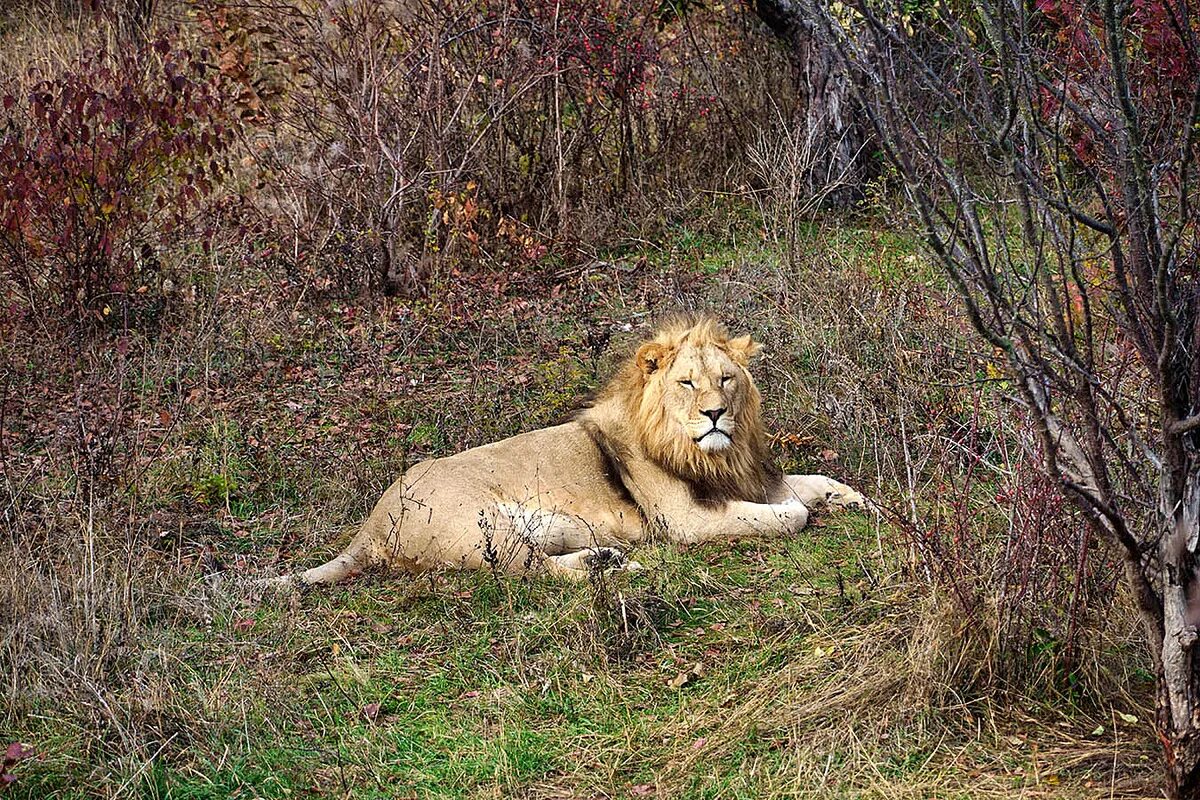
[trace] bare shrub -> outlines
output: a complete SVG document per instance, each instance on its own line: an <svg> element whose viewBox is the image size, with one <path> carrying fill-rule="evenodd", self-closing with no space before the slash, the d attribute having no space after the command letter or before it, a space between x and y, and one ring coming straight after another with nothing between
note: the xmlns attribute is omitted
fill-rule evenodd
<svg viewBox="0 0 1200 800"><path fill-rule="evenodd" d="M992 349L1039 434L1046 473L1120 556L1127 586L1137 604L1157 686L1155 724L1164 749L1165 791L1171 798L1200 796L1200 674L1196 660L1200 543L1200 467L1195 432L1200 426L1200 356L1198 352L1196 161L1200 98L1200 48L1193 31L1194 7L1188 3L1040 2L1030 7L980 0L966 9L936 2L920 16L895 3L855 3L849 14L811 2L797 5L840 62L891 166L902 179L916 229L955 288L979 339Z"/></svg>
<svg viewBox="0 0 1200 800"><path fill-rule="evenodd" d="M893 509L890 516L907 541L911 568L928 579L959 609L961 623L986 639L993 652L981 689L1010 687L1093 692L1101 685L1094 675L1080 674L1082 638L1098 630L1097 617L1109 609L1119 573L1110 550L1097 539L1090 521L1064 499L1041 468L1040 444L1026 419L1001 405L1001 399L978 393L970 410L925 444L925 454L938 473L924 490L920 505Z"/></svg>
<svg viewBox="0 0 1200 800"><path fill-rule="evenodd" d="M764 230L769 238L781 246L789 262L795 266L799 255L798 248L804 226L812 223L815 215L832 196L851 189L851 165L859 160L857 153L839 173L834 171L835 163L822 143L828 135L827 127L819 116L815 121L807 114L801 119L785 119L777 108L778 118L774 125L759 129L756 139L748 148L746 156L752 172L766 190L754 194L762 215Z"/></svg>
<svg viewBox="0 0 1200 800"><path fill-rule="evenodd" d="M252 149L264 172L266 194L285 233L285 251L295 272L327 285L411 292L469 260L523 265L547 252L512 231L525 226L541 236L576 238L630 225L630 205L650 199L652 212L662 212L656 194L720 181L745 148L747 122L771 93L787 98L786 70L771 70L769 61L783 57L755 39L744 39L738 11L630 0L502 3L492 6L424 2L333 3L318 13L304 4L208 3L204 22L223 63L240 64L244 84L260 98L269 122ZM715 68L714 54L747 66L742 78Z"/></svg>

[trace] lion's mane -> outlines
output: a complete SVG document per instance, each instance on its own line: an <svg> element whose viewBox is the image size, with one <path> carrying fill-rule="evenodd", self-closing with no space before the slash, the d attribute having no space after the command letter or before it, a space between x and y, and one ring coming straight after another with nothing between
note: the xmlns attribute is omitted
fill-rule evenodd
<svg viewBox="0 0 1200 800"><path fill-rule="evenodd" d="M600 398L618 398L626 410L627 419L644 454L669 473L688 483L697 500L717 503L734 500L764 503L782 481L780 470L771 459L761 418L761 396L746 368L752 347L748 338L731 339L724 325L709 316L683 316L673 318L659 326L649 341L660 346L662 355L656 369L649 375L632 355L601 393ZM730 448L716 452L704 452L680 432L664 404L664 380L672 360L682 347L689 344L699 347L710 346L722 349L742 368L747 385L742 402L734 411L737 433Z"/></svg>

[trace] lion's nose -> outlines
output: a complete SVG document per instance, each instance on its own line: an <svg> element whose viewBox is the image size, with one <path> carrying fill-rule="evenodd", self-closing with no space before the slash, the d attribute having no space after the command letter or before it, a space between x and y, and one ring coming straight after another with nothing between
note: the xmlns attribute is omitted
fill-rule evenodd
<svg viewBox="0 0 1200 800"><path fill-rule="evenodd" d="M721 416L725 413L726 409L722 407L717 409L703 410L701 413L705 416L709 417L715 425Z"/></svg>

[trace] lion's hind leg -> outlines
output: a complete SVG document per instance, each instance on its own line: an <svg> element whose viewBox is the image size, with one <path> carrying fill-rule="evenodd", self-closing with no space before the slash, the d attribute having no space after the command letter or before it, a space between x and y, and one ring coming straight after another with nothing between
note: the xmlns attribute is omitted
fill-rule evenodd
<svg viewBox="0 0 1200 800"><path fill-rule="evenodd" d="M540 508L535 503L502 501L496 503L491 511L480 514L479 525L482 534L481 555L485 566L511 573L522 573L536 570L545 564L547 557L563 553L566 549L564 542L587 534L583 522L567 514Z"/></svg>
<svg viewBox="0 0 1200 800"><path fill-rule="evenodd" d="M580 547L580 542L597 541L597 536L586 521L570 514L542 509L527 503L499 502L496 506L496 523L489 539L486 523L480 523L485 528L484 561L511 572L530 572L542 568L550 574L577 579L586 578L589 569L605 571L613 568L636 569L641 566L629 561L619 549L600 546Z"/></svg>

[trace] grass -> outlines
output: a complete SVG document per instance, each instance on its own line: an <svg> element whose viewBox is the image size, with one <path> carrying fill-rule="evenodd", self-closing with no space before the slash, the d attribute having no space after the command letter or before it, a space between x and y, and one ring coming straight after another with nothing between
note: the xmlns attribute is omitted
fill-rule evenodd
<svg viewBox="0 0 1200 800"><path fill-rule="evenodd" d="M1019 474L1029 439L1009 415L942 277L885 215L790 220L740 194L737 163L716 181L703 154L724 162L727 147L696 148L687 137L645 165L647 179L667 165L681 186L615 203L581 171L583 206L555 234L529 230L550 249L533 262L481 225L481 251L433 265L422 297L347 296L321 280L364 282L374 248L338 229L340 204L295 212L334 244L300 258L280 231L220 230L211 251L170 236L162 243L164 316L142 330L121 330L117 314L91 339L54 338L55 320L34 313L26 328L0 314L0 748L24 741L36 755L0 769L0 796L16 798L866 798L1155 797L1158 753L1149 715L1152 679L1134 619L1100 548L1077 584L1070 514L1051 517L1029 551L1008 555L1026 506L997 504L1005 473ZM795 539L692 548L645 545L634 554L647 570L583 586L486 574L370 575L348 585L291 595L257 595L209 582L213 572L255 576L315 563L333 553L407 465L564 420L592 393L659 314L704 308L768 344L754 368L778 460L790 472L823 472L855 485L893 511L888 519L828 514ZM18 96L92 46L118 44L111 26L61 4L19 4L0 13L0 75ZM226 189L267 208L333 174L298 163L279 175L240 173ZM481 141L462 179L530 178L536 165L514 141ZM576 143L543 138L560 170L581 155L609 179L603 129L586 130L573 100L563 107ZM157 12L196 36L194 5L165 2ZM343 153L339 124L294 152ZM508 136L546 129L550 117L498 120ZM1078 639L1069 644L1065 603L1081 596ZM414 102L407 77L381 110ZM19 305L23 290L0 284L0 301ZM722 122L694 132L756 134ZM242 204L211 219L232 228ZM286 132L261 141L290 152ZM746 56L770 73L765 48ZM1034 577L1013 585L1014 561Z"/></svg>
<svg viewBox="0 0 1200 800"><path fill-rule="evenodd" d="M87 797L93 793L172 798L250 796L465 797L669 796L674 797L852 796L1001 796L1006 790L1087 796L1088 783L1111 787L1111 754L1132 755L1125 728L1097 734L1095 717L1067 709L1033 731L974 733L960 729L972 711L924 704L908 664L915 640L889 587L859 567L874 560L874 538L864 521L845 516L801 540L638 553L650 570L609 587L565 586L547 579L497 581L488 573L376 578L306 596L224 608L205 626L166 625L163 648L175 654L173 705L157 710L162 739L149 763L111 763L99 754L71 753L78 741L61 740L58 758L23 769L13 797ZM598 598L616 596L629 605L657 604L654 628L630 642L613 616L597 610ZM24 733L41 745L70 726L54 709L34 707L27 718L40 721Z"/></svg>
<svg viewBox="0 0 1200 800"><path fill-rule="evenodd" d="M941 479L958 467L937 449L970 408L961 377L969 345L910 241L879 226L813 226L788 260L744 227L704 229L677 227L660 249L623 249L615 262L554 288L538 275L519 276L500 294L463 290L418 301L263 301L250 286L192 309L180 336L146 343L138 370L103 372L128 394L97 384L94 401L133 396L134 407L110 406L137 436L115 442L106 475L115 492L84 492L84 467L70 458L73 382L45 388L29 369L20 380L39 404L7 421L9 499L24 511L0 550L3 587L0 677L11 690L0 715L0 741L27 741L38 755L15 766L11 798L386 797L390 798L1137 797L1152 794L1156 750L1146 721L1147 680L1128 613L1120 603L1107 621L1090 619L1084 687L1005 685L993 626L934 591L912 542L873 517L828 515L798 538L686 549L649 545L634 553L647 571L585 586L474 574L374 575L344 586L291 596L249 596L210 586L203 576L215 567L256 574L327 557L405 465L558 421L590 393L656 312L668 307L711 308L767 341L770 351L755 367L782 464L792 471L826 471L893 505L914 497L934 509ZM48 355L12 342L5 363L49 363ZM979 513L980 539L1003 515Z"/></svg>

